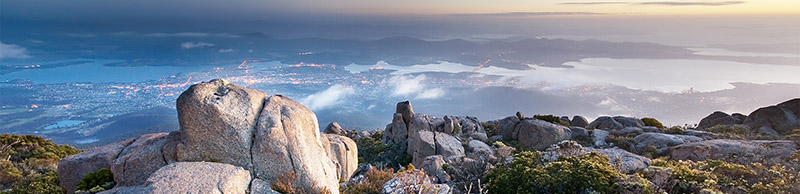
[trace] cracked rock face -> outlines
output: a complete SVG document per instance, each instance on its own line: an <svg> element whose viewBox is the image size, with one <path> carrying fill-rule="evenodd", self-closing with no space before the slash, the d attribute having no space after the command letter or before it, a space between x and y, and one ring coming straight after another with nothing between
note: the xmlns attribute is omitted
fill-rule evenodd
<svg viewBox="0 0 800 194"><path fill-rule="evenodd" d="M217 79L194 85L181 94L177 101L177 109L180 126L181 137L181 143L177 145L177 156L179 161L219 161L251 169L250 152L254 128L265 97L266 93L253 89L230 84L223 80Z"/></svg>
<svg viewBox="0 0 800 194"><path fill-rule="evenodd" d="M334 193L338 193L338 180L337 171L331 159L327 158L327 154L323 147L316 117L308 108L288 98L278 95L267 98L256 127L252 150L253 170L255 177L271 183L294 172L297 178L293 181L295 185L305 188L327 188Z"/></svg>

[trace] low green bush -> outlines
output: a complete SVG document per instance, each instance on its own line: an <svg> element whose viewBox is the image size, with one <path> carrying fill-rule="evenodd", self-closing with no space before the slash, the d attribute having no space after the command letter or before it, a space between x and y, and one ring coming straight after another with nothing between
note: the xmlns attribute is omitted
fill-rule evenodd
<svg viewBox="0 0 800 194"><path fill-rule="evenodd" d="M648 118L646 117L641 119L645 125L646 126L651 126L656 127L660 129L664 128L663 124L661 122L654 118Z"/></svg>
<svg viewBox="0 0 800 194"><path fill-rule="evenodd" d="M672 134L683 134L685 133L685 129L682 127L678 126L675 126L668 128L664 130L665 133Z"/></svg>
<svg viewBox="0 0 800 194"><path fill-rule="evenodd" d="M534 115L533 117L536 119L543 120L551 123L569 127L570 125L569 123L560 119L560 117L552 115Z"/></svg>
<svg viewBox="0 0 800 194"><path fill-rule="evenodd" d="M76 190L88 191L98 186L103 187L104 185L108 185L109 182L114 183L112 172L107 168L102 168L97 171L87 174L79 183ZM105 189L109 189L114 186L110 183L110 188Z"/></svg>
<svg viewBox="0 0 800 194"><path fill-rule="evenodd" d="M495 168L490 171L485 178L486 187L490 193L584 193L588 192L613 193L617 191L619 186L617 182L623 175L611 166L607 157L596 153L592 153L576 157L562 157L555 161L549 162L544 160L538 152L532 151L524 151L515 155L514 158L509 165Z"/></svg>

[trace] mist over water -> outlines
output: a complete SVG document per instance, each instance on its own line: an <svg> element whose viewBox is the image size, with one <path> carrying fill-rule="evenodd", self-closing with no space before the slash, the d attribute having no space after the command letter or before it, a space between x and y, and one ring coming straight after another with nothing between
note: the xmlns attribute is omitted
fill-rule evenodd
<svg viewBox="0 0 800 194"><path fill-rule="evenodd" d="M536 66L531 65L529 70L514 70L498 67L493 67L482 68L447 62L443 62L424 65L402 66L392 65L382 61L374 65L349 65L344 68L353 73L361 72L371 69L382 69L397 70L392 73L400 75L433 72L457 73L470 72L508 77L518 77L526 83L533 85L542 83L546 85L545 89L560 89L590 84L602 83L623 86L633 89L658 91L663 92L679 92L692 89L696 91L713 91L733 88L732 82L744 82L761 84L772 83L783 83L800 84L800 66L785 66L722 61L682 59L628 59L589 58L574 62L570 62L563 64L574 68L560 68Z"/></svg>

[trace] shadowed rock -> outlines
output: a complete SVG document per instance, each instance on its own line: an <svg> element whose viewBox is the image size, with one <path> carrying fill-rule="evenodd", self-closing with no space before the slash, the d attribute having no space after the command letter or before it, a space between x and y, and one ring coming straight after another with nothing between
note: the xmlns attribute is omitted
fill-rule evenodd
<svg viewBox="0 0 800 194"><path fill-rule="evenodd" d="M57 170L60 187L65 190L68 194L74 193L77 188L78 183L88 174L96 171L102 168L111 168L116 158L124 148L133 143L134 139L129 139L123 141L96 148L63 158L59 162Z"/></svg>

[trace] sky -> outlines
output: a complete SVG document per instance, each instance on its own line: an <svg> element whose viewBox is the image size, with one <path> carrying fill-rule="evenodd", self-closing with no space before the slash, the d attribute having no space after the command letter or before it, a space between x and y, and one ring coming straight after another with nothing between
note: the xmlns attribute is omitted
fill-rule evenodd
<svg viewBox="0 0 800 194"><path fill-rule="evenodd" d="M22 18L94 19L105 18L154 18L213 19L235 18L240 19L263 19L288 18L321 15L364 15L385 16L408 15L490 14L520 16L543 15L623 15L638 14L661 15L737 15L758 14L762 15L781 14L800 14L800 1L794 0L511 0L497 1L475 0L408 0L400 1L378 0L294 0L290 1L280 0L155 0L73 0L69 1L55 0L2 0L0 16Z"/></svg>

